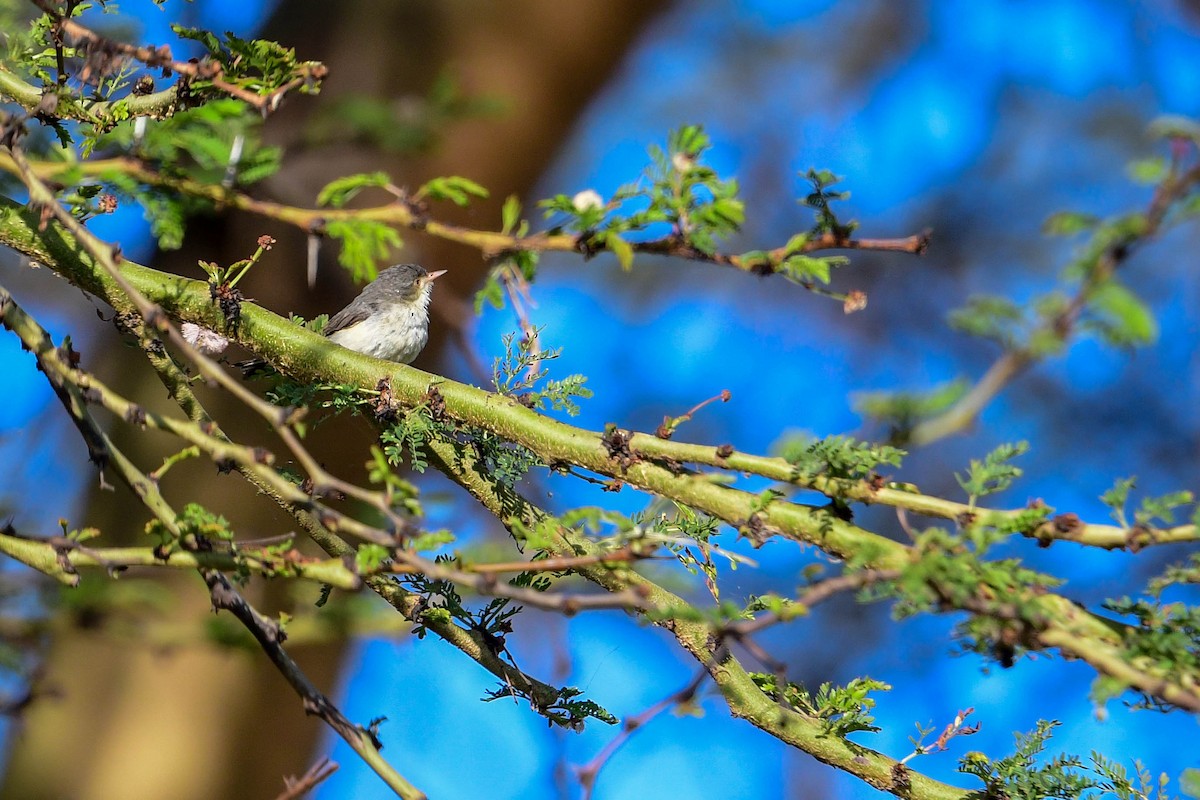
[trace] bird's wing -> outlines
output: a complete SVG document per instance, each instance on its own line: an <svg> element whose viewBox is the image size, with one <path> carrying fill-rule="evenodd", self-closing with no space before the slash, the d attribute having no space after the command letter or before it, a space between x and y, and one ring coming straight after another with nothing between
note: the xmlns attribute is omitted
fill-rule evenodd
<svg viewBox="0 0 1200 800"><path fill-rule="evenodd" d="M339 331L347 329L365 320L371 310L362 304L353 304L343 309L329 319L321 332L327 337Z"/></svg>

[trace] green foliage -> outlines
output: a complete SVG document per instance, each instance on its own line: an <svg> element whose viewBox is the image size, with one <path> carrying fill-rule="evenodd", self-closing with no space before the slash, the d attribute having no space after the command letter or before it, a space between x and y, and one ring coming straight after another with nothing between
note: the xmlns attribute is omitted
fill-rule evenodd
<svg viewBox="0 0 1200 800"><path fill-rule="evenodd" d="M1023 310L1016 304L1007 298L991 295L972 295L968 300L966 306L949 312L948 321L951 327L967 334L996 341L1006 349L1013 349L1019 346L1027 336L1027 322Z"/></svg>
<svg viewBox="0 0 1200 800"><path fill-rule="evenodd" d="M145 121L142 129L132 121L122 122L96 139L85 140L81 155L88 155L92 146L130 151L157 171L173 179L192 181L201 186L226 185L248 186L274 174L280 166L281 150L261 144L261 117L251 111L245 103L230 99L215 99L202 106L177 113L165 119ZM182 244L183 228L186 217L213 209L212 202L166 187L145 185L118 166L99 173L98 180L116 196L141 204L161 247L174 250Z"/></svg>
<svg viewBox="0 0 1200 800"><path fill-rule="evenodd" d="M1104 607L1119 615L1134 617L1134 624L1122 629L1123 657L1131 662L1149 666L1171 680L1180 679L1186 680L1200 669L1200 607L1190 606L1182 602L1164 603L1158 600L1123 598L1105 600ZM1116 694L1123 686L1113 678L1100 687L1100 700ZM1142 701L1145 707L1171 707L1146 698Z"/></svg>
<svg viewBox="0 0 1200 800"><path fill-rule="evenodd" d="M455 176L434 178L422 185L415 195L414 200L430 199L437 200L448 200L461 207L467 206L472 197L484 198L488 197L488 190L477 183L466 178Z"/></svg>
<svg viewBox="0 0 1200 800"><path fill-rule="evenodd" d="M1152 343L1157 340L1159 331L1158 324L1152 312L1137 295L1114 279L1105 281L1094 287L1089 296L1090 314L1081 323L1084 329L1093 332L1108 345L1118 347L1133 347Z"/></svg>
<svg viewBox="0 0 1200 800"><path fill-rule="evenodd" d="M1008 532L984 525L970 525L957 534L936 527L915 534L914 545L916 556L895 581L879 582L863 590L865 599L895 598L893 617L904 618L918 613L961 609L970 610L974 615L959 626L958 635L965 650L994 658L1006 666L1011 664L1019 653L1019 638L1013 636L1025 622L1036 623L1043 616L1038 602L1046 590L1062 584L1059 578L1025 568L1017 558L991 559L985 558L993 547L1007 540Z"/></svg>
<svg viewBox="0 0 1200 800"><path fill-rule="evenodd" d="M513 630L513 620L522 608L506 598L493 598L476 610L467 606L457 588L449 582L415 574L406 576L400 581L407 589L421 596L426 609L412 631L419 638L423 638L434 621L454 621L477 636L498 655L507 655L505 640ZM609 724L617 722L615 717L593 701L579 699L582 690L566 686L558 690L554 698L534 697L529 686L519 681L509 681L488 692L484 699L489 701L509 697L527 699L538 713L545 717L550 725L557 725L571 729L581 729L587 719L596 719ZM508 581L512 585L544 592L551 587L552 580L543 573L523 572ZM452 561L449 557L440 556L436 559L440 564Z"/></svg>
<svg viewBox="0 0 1200 800"><path fill-rule="evenodd" d="M475 295L474 308L477 315L481 313L485 302L497 309L503 308L507 289L521 295L521 289L535 279L539 260L538 252L531 250L514 250L497 259L489 270L482 287ZM529 232L529 222L521 218L522 208L520 200L514 195L510 195L502 206L501 217L501 234L524 238Z"/></svg>
<svg viewBox="0 0 1200 800"><path fill-rule="evenodd" d="M1200 553L1193 553L1186 563L1170 565L1164 571L1162 575L1152 579L1147 586L1147 591L1157 599L1169 587L1180 584L1200 584Z"/></svg>
<svg viewBox="0 0 1200 800"><path fill-rule="evenodd" d="M1064 800L1112 798L1116 800L1148 800L1152 797L1165 798L1166 776L1161 776L1157 781L1136 761L1135 774L1131 777L1124 767L1093 751L1089 767L1078 756L1061 754L1039 764L1053 730L1060 722L1040 720L1034 732L1016 735L1016 748L1014 754L994 760L977 751L966 754L959 762L959 771L979 778L984 784L985 797L1018 800L1042 800L1046 798L1060 798Z"/></svg>
<svg viewBox="0 0 1200 800"><path fill-rule="evenodd" d="M452 73L443 71L433 82L424 97L409 95L401 103L392 97L349 91L314 109L313 118L303 133L305 141L310 147L333 144L374 148L386 154L412 154L428 151L438 143L446 126L465 119L497 116L507 108L507 103L500 97L465 94Z"/></svg>
<svg viewBox="0 0 1200 800"><path fill-rule="evenodd" d="M608 202L589 190L572 196L560 194L539 203L547 217L566 218L556 226L588 237L590 242L613 249L626 269L633 256L624 235L666 225L670 237L704 254L714 254L717 241L735 233L744 221L744 206L738 195L737 181L723 179L710 167L703 163L703 157L712 142L700 126L689 125L670 132L665 150L654 144L649 149L651 163L638 183L621 187ZM623 213L627 207L637 209Z"/></svg>
<svg viewBox="0 0 1200 800"><path fill-rule="evenodd" d="M615 725L620 720L593 700L576 700L584 691L574 687L563 687L558 689L556 699L548 704L535 705L536 710L546 718L550 726L558 726L574 731L581 731L588 719L595 719L606 724ZM511 683L505 683L490 691L483 699L488 702L505 698L522 696L520 690Z"/></svg>
<svg viewBox="0 0 1200 800"><path fill-rule="evenodd" d="M394 466L399 466L407 462L409 468L417 472L424 472L428 465L425 453L425 447L432 437L436 436L441 425L434 420L427 409L423 406L406 411L399 416L396 421L381 432L380 441L383 446L382 450L388 463Z"/></svg>
<svg viewBox="0 0 1200 800"><path fill-rule="evenodd" d="M858 225L853 222L843 224L834 211L831 203L848 199L850 195L847 191L830 191L831 187L841 182L842 178L827 170L809 169L805 176L811 184L812 189L802 201L805 205L814 210L816 219L813 231L816 234L830 234L839 239L848 237Z"/></svg>
<svg viewBox="0 0 1200 800"><path fill-rule="evenodd" d="M208 52L208 57L221 65L221 80L257 94L265 96L280 90L298 77L307 78L298 88L303 93L316 93L320 83L305 71L314 66L313 62L299 62L293 49L268 40L245 39L226 32L224 39L208 31L172 24L172 29L179 37L199 42ZM211 88L211 81L197 79L192 82L193 92Z"/></svg>
<svg viewBox="0 0 1200 800"><path fill-rule="evenodd" d="M872 392L859 393L852 398L854 409L865 416L889 424L897 438L903 440L916 424L948 409L971 388L968 380L961 378L936 385L924 391Z"/></svg>
<svg viewBox="0 0 1200 800"><path fill-rule="evenodd" d="M391 470L388 456L379 446L371 445L371 458L366 464L369 482L376 485L382 485L386 494L389 506L400 509L414 516L421 516L423 511L418 498L419 493L416 487L410 482L401 478Z"/></svg>
<svg viewBox="0 0 1200 800"><path fill-rule="evenodd" d="M1175 521L1175 510L1196 502L1194 494L1189 491L1176 491L1155 497L1144 497L1134 513L1133 525L1149 530L1155 529L1157 523L1173 525ZM1123 529L1132 527L1127 515L1126 509L1131 492L1136 487L1136 477L1117 479L1112 487L1100 497L1101 501L1110 508L1110 515ZM1200 516L1200 508L1196 513Z"/></svg>
<svg viewBox="0 0 1200 800"><path fill-rule="evenodd" d="M1009 487L1014 480L1022 475L1023 471L1009 462L1029 451L1028 442L1022 441L1015 444L1002 444L986 456L983 462L972 458L966 476L956 473L955 477L959 484L968 494L972 507L980 497L1003 491Z"/></svg>
<svg viewBox="0 0 1200 800"><path fill-rule="evenodd" d="M1060 211L1052 214L1044 221L1042 230L1046 235L1055 236L1071 236L1094 229L1102 221L1097 216L1081 212L1069 211Z"/></svg>
<svg viewBox="0 0 1200 800"><path fill-rule="evenodd" d="M789 681L781 687L775 675L764 673L750 673L751 677L759 688L769 696L799 712L818 719L823 727L823 735L843 739L850 734L860 731L879 731L871 712L875 705L875 698L871 696L871 692L890 691L892 687L886 683L865 677L852 679L847 685L838 687L828 682L822 683L816 693L812 693L803 686Z"/></svg>
<svg viewBox="0 0 1200 800"><path fill-rule="evenodd" d="M1159 183L1168 177L1170 168L1166 159L1160 156L1155 156L1133 160L1127 167L1127 173L1130 179L1136 183L1147 185L1153 185Z"/></svg>
<svg viewBox="0 0 1200 800"><path fill-rule="evenodd" d="M342 243L338 261L349 270L354 280L361 283L374 280L378 273L380 262L390 259L392 250L402 246L402 239L397 231L384 223L375 220L356 218L330 221L325 228L326 235Z"/></svg>
<svg viewBox="0 0 1200 800"><path fill-rule="evenodd" d="M213 262L199 261L199 265L209 277L209 284L215 298L218 287L233 289L254 265L258 263L274 244L275 240L269 237L264 237L259 240L257 249L249 258L239 260L223 268Z"/></svg>
<svg viewBox="0 0 1200 800"><path fill-rule="evenodd" d="M837 435L816 440L805 434L794 434L777 441L773 448L781 457L795 465L800 475L807 476L827 475L834 478L861 479L870 477L879 466L886 465L899 467L906 452L892 446L860 442L849 436Z"/></svg>
<svg viewBox="0 0 1200 800"><path fill-rule="evenodd" d="M210 539L233 541L234 535L227 520L221 515L209 511L197 503L188 503L176 517L176 524L183 535L194 535Z"/></svg>
<svg viewBox="0 0 1200 800"><path fill-rule="evenodd" d="M1185 796L1193 798L1200 798L1200 769L1192 768L1188 768L1183 771L1180 778L1181 790Z"/></svg>
<svg viewBox="0 0 1200 800"><path fill-rule="evenodd" d="M1168 493L1161 496L1143 498L1139 507L1135 514L1135 523L1139 526L1152 528L1157 521L1169 525L1174 524L1174 510L1192 504L1195 498L1193 493L1185 490Z"/></svg>
<svg viewBox="0 0 1200 800"><path fill-rule="evenodd" d="M0 7L0 21L6 34L3 38L5 49L5 66L27 80L44 86L55 84L54 72L56 68L56 51L50 44L53 22L49 15L41 14L29 20L27 15L17 11L17 3L2 3Z"/></svg>
<svg viewBox="0 0 1200 800"><path fill-rule="evenodd" d="M489 431L471 428L436 414L427 403L402 412L380 435L383 454L391 466L399 466L407 461L409 468L422 473L428 465L424 447L432 440L452 441L471 445L488 474L508 486L514 486L531 469L542 464L540 458L526 447L508 441Z"/></svg>
<svg viewBox="0 0 1200 800"><path fill-rule="evenodd" d="M702 575L709 593L715 601L720 601L717 565L713 559L714 551L721 552L718 544L713 540L720 528L720 520L697 511L683 504L659 502L653 504L645 512L632 516L632 522L641 528L642 537L649 541L663 545L689 573ZM731 557L729 563L731 568L736 568L737 560Z"/></svg>
<svg viewBox="0 0 1200 800"><path fill-rule="evenodd" d="M318 205L339 208L346 206L354 197L364 189L373 187L377 188L388 187L392 185L391 177L383 172L377 171L372 173L356 174L335 179L322 188L318 194L317 201Z"/></svg>
<svg viewBox="0 0 1200 800"><path fill-rule="evenodd" d="M549 372L544 363L560 357L562 349L542 350L539 343L540 328L533 328L529 336L518 337L514 332L502 337L505 350L504 356L495 358L493 366L493 383L499 393L516 397L530 408L544 409L547 405L575 417L580 412L575 398L588 399L593 394L585 385L587 377L577 373L558 380L544 380Z"/></svg>
<svg viewBox="0 0 1200 800"><path fill-rule="evenodd" d="M302 437L306 435L309 428L314 427L344 412L358 413L363 407L371 405L375 398L373 393L362 391L355 384L301 383L285 379L279 381L266 391L266 399L273 404L285 408L296 408L319 409L325 413L314 418L306 417L292 425Z"/></svg>
<svg viewBox="0 0 1200 800"><path fill-rule="evenodd" d="M1128 478L1119 478L1115 480L1114 486L1101 495L1100 501L1110 508L1110 515L1121 527L1126 528L1130 527L1125 513L1125 509L1130 492L1136 485L1136 475Z"/></svg>
<svg viewBox="0 0 1200 800"><path fill-rule="evenodd" d="M539 456L525 446L508 441L499 436L488 431L479 430L473 433L472 442L481 459L484 469L499 482L510 487L515 486L530 470L544 464Z"/></svg>
<svg viewBox="0 0 1200 800"><path fill-rule="evenodd" d="M233 541L234 535L227 520L222 516L210 511L196 503L188 503L176 516L174 523L182 538L197 537L208 540ZM160 519L153 519L146 525L146 533L158 538L162 544L174 544L175 536Z"/></svg>
<svg viewBox="0 0 1200 800"><path fill-rule="evenodd" d="M355 555L355 569L359 574L366 575L378 572L390 559L391 555L388 549L380 545L371 543L363 543L358 546Z"/></svg>

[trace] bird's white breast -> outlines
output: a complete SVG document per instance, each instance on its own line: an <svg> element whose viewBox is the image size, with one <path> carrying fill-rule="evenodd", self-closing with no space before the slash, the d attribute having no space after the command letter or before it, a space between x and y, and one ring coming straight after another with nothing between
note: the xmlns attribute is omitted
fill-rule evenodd
<svg viewBox="0 0 1200 800"><path fill-rule="evenodd" d="M331 334L328 339L346 348L374 357L406 364L414 360L426 344L428 336L428 314L427 301L413 304L394 304L376 311L367 319Z"/></svg>

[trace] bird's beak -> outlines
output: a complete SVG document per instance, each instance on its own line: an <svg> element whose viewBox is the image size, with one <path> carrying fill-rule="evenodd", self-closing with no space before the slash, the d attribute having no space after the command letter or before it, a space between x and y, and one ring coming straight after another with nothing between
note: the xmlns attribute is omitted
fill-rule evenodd
<svg viewBox="0 0 1200 800"><path fill-rule="evenodd" d="M447 272L446 270L439 270L429 273L428 273L426 277L428 281L433 281Z"/></svg>

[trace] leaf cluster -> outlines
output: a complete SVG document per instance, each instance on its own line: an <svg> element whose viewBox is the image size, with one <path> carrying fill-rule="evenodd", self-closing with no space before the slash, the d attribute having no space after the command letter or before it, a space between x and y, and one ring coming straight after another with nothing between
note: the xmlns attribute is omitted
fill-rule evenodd
<svg viewBox="0 0 1200 800"><path fill-rule="evenodd" d="M885 465L899 467L906 452L893 446L861 442L849 436L835 435L815 440L804 433L786 437L775 444L774 448L780 456L795 466L800 475L809 477L824 475L835 478L862 479L870 477L878 467Z"/></svg>
<svg viewBox="0 0 1200 800"><path fill-rule="evenodd" d="M1112 487L1100 496L1101 502L1110 508L1110 516L1123 528L1137 527L1149 531L1154 530L1159 524L1170 525L1174 524L1176 510L1195 503L1195 497L1192 492L1184 490L1171 492L1158 496L1143 497L1134 513L1132 525L1127 514L1127 505L1131 494L1137 483L1136 476L1117 479ZM1200 518L1200 509L1196 509L1195 517Z"/></svg>
<svg viewBox="0 0 1200 800"><path fill-rule="evenodd" d="M210 31L173 24L172 29L180 38L197 42L205 49L208 59L220 65L220 74L223 81L262 96L269 95L290 85L299 76L304 77L316 63L298 61L294 50L271 40L246 39L227 32L221 37ZM310 77L298 87L302 93L317 93L320 84ZM211 81L198 78L192 81L190 88L194 91L212 88Z"/></svg>
<svg viewBox="0 0 1200 800"><path fill-rule="evenodd" d="M970 382L962 377L954 380L942 383L925 390L864 392L853 396L853 402L855 411L869 418L878 420L890 426L892 440L905 441L918 423L934 417L946 410L963 397L970 387Z"/></svg>
<svg viewBox="0 0 1200 800"><path fill-rule="evenodd" d="M764 693L796 711L821 720L824 735L843 739L853 733L861 731L875 732L879 730L871 713L876 701L871 693L890 691L892 687L888 684L867 677L855 678L844 686L837 686L829 682L823 682L814 694L802 685L786 680L781 687L778 676L767 673L751 673L751 678Z"/></svg>
<svg viewBox="0 0 1200 800"><path fill-rule="evenodd" d="M965 475L956 473L954 478L969 496L972 508L978 498L1005 490L1018 478L1023 474L1022 470L1010 462L1028 451L1029 447L1028 442L1022 441L1013 444L1002 444L986 456L982 461L973 458Z"/></svg>
<svg viewBox="0 0 1200 800"><path fill-rule="evenodd" d="M1180 602L1164 603L1160 600L1123 598L1105 600L1104 607L1118 615L1133 617L1134 624L1123 629L1123 648L1129 660L1144 660L1167 676L1192 676L1200 666L1200 608ZM1103 694L1116 693L1122 688L1110 681Z"/></svg>
<svg viewBox="0 0 1200 800"><path fill-rule="evenodd" d="M582 235L596 247L607 247L616 254L623 268L630 269L633 256L627 236L666 227L669 236L703 254L713 255L718 241L738 231L745 218L743 201L738 197L738 183L734 180L721 178L715 170L704 162L704 156L711 147L711 140L699 125L687 125L669 133L666 149L654 144L649 150L650 163L639 182L620 187L609 201L605 201L594 192L582 192L574 196L560 194L539 203L548 218L558 217L560 221L553 230L568 230Z"/></svg>
<svg viewBox="0 0 1200 800"><path fill-rule="evenodd" d="M394 98L352 91L343 93L316 108L311 121L302 132L306 145L317 146L333 143L374 148L385 154L417 154L428 151L437 145L447 127L461 120L497 116L509 107L502 97L467 93L451 71L442 71L423 96L409 95L399 104Z"/></svg>
<svg viewBox="0 0 1200 800"><path fill-rule="evenodd" d="M588 379L582 374L573 374L561 379L546 379L549 373L544 363L561 357L562 348L544 349L539 344L541 328L532 328L527 335L519 336L512 332L503 336L504 355L496 358L493 364L493 384L499 393L517 398L530 408L543 409L548 406L574 417L580 412L576 399L592 398L592 391L584 385Z"/></svg>
<svg viewBox="0 0 1200 800"><path fill-rule="evenodd" d="M1060 723L1056 721L1039 720L1034 731L1016 736L1016 750L1010 755L993 760L978 751L969 752L959 761L958 768L960 772L978 777L985 784L984 795L985 800L1042 800L1046 798L1059 798L1063 800L1111 798L1118 800L1148 800L1153 797L1165 800L1166 775L1156 780L1137 761L1132 778L1123 766L1093 751L1090 765L1075 755L1059 754L1042 763L1040 758L1053 731Z"/></svg>

